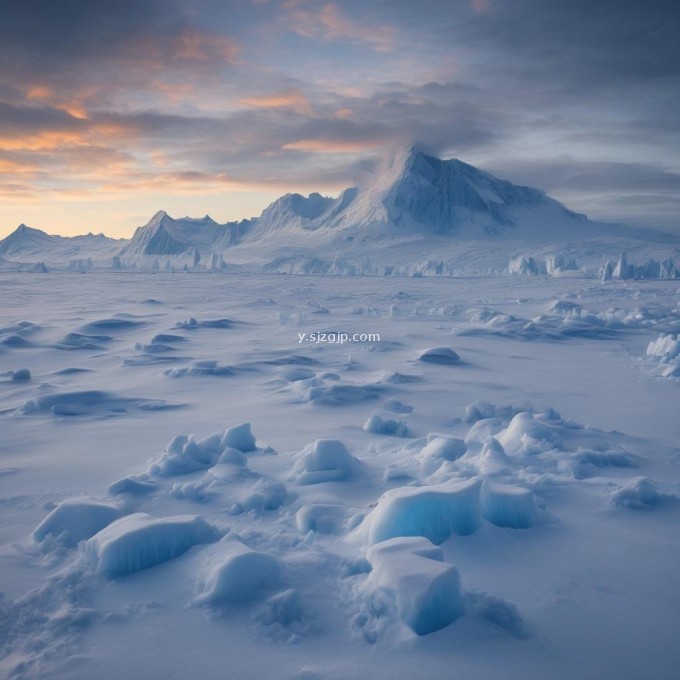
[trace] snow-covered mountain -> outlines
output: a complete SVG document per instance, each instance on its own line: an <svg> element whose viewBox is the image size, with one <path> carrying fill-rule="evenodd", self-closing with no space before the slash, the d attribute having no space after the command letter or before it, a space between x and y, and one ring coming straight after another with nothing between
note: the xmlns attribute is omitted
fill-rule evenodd
<svg viewBox="0 0 680 680"><path fill-rule="evenodd" d="M642 262L646 258L680 258L678 237L649 230L633 230L588 220L586 216L573 212L540 190L511 183L456 159L441 160L409 146L392 154L363 185L344 190L336 199L313 193L306 197L292 192L280 197L253 219L219 224L209 217L176 219L161 210L146 224L138 228L130 241L115 241L100 235L69 238L52 236L23 225L0 243L0 255L11 262L42 262L79 269L93 266L146 269L222 269L224 262L281 272L430 274L483 273L507 272L510 262L534 257L538 261L569 260L571 272L585 267L595 273L604 257L615 258L624 250Z"/></svg>
<svg viewBox="0 0 680 680"><path fill-rule="evenodd" d="M50 235L43 231L21 224L17 229L0 242L0 256L11 263L22 265L42 262L60 268L77 262L81 264L89 262L90 266L94 263L109 265L112 258L126 241L107 237L102 234L89 234L70 237Z"/></svg>

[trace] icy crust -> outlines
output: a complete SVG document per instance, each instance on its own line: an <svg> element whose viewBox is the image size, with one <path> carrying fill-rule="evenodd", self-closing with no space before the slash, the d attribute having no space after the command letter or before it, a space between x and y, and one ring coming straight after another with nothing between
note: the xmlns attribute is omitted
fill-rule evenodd
<svg viewBox="0 0 680 680"><path fill-rule="evenodd" d="M39 543L43 541L49 536L53 536L67 546L74 546L81 541L91 537L120 517L122 510L116 505L88 498L72 498L61 502L49 513L33 532L33 539Z"/></svg>
<svg viewBox="0 0 680 680"><path fill-rule="evenodd" d="M220 536L220 531L201 517L188 515L162 518L156 518L144 513L136 513L117 520L85 542L85 551L97 573L108 578L116 578L166 562L184 553L194 545L215 542Z"/></svg>
<svg viewBox="0 0 680 680"><path fill-rule="evenodd" d="M422 636L444 628L464 613L464 607L458 570L454 566L443 561L443 552L424 537L409 538L393 538L369 547L366 556L372 568L369 578L370 582L394 598L398 615L415 633Z"/></svg>
<svg viewBox="0 0 680 680"><path fill-rule="evenodd" d="M207 563L200 578L200 593L195 602L201 604L220 605L227 604L244 603L255 599L278 585L281 579L282 567L281 562L273 555L251 549L239 541L228 535L215 545L211 555L206 559Z"/></svg>

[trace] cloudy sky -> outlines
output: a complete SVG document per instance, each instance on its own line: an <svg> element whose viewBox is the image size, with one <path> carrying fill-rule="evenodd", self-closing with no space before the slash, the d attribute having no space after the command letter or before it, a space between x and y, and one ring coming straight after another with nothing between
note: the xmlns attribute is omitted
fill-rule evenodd
<svg viewBox="0 0 680 680"><path fill-rule="evenodd" d="M594 217L680 230L680 8L677 0L335 0L1 0L0 19L0 238L23 222L53 233L73 234L91 231L126 237L161 207L176 216L209 214L220 222L256 215L272 200L286 191L336 193L366 173L386 147L417 141L442 157L457 157L510 180L542 188L574 209Z"/></svg>

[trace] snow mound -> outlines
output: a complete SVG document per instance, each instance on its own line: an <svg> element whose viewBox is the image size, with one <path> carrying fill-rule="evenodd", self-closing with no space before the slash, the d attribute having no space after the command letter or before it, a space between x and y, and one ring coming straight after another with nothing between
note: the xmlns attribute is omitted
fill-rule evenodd
<svg viewBox="0 0 680 680"><path fill-rule="evenodd" d="M373 568L368 580L394 598L398 615L415 633L422 636L444 628L464 613L463 597L461 593L459 573L453 565L443 562L443 553L424 537L409 538L395 538L374 545L367 550L367 558Z"/></svg>
<svg viewBox="0 0 680 680"><path fill-rule="evenodd" d="M339 382L337 378L328 377L316 377L306 380L300 380L292 383L291 387L293 392L302 403L313 403L331 406L339 406L378 398L383 388L382 386L374 384L359 384Z"/></svg>
<svg viewBox="0 0 680 680"><path fill-rule="evenodd" d="M25 368L21 368L11 372L11 380L15 382L25 382L31 380L31 374L29 369Z"/></svg>
<svg viewBox="0 0 680 680"><path fill-rule="evenodd" d="M58 342L52 345L53 348L67 351L78 350L97 350L104 349L100 343L110 342L113 338L111 336L98 334L99 335L77 333L73 332L66 335Z"/></svg>
<svg viewBox="0 0 680 680"><path fill-rule="evenodd" d="M176 323L175 328L187 330L195 330L200 328L221 329L228 329L233 327L236 322L228 318L212 319L198 320L192 317L190 318Z"/></svg>
<svg viewBox="0 0 680 680"><path fill-rule="evenodd" d="M87 498L72 498L59 503L36 528L32 535L33 539L40 544L47 536L52 535L65 545L72 547L98 533L112 522L120 517L121 511L117 506Z"/></svg>
<svg viewBox="0 0 680 680"><path fill-rule="evenodd" d="M117 317L114 317L92 321L81 326L80 331L87 334L93 333L123 331L134 329L144 324L144 321L138 321Z"/></svg>
<svg viewBox="0 0 680 680"><path fill-rule="evenodd" d="M394 413L403 414L413 413L413 406L406 404L395 398L388 398L384 404L384 408Z"/></svg>
<svg viewBox="0 0 680 680"><path fill-rule="evenodd" d="M40 397L26 401L16 412L20 415L33 415L47 412L57 416L87 416L108 417L126 414L131 411L140 410L146 411L155 410L162 410L174 407L163 400L158 399L154 400L122 397L109 392L98 390L76 392L60 392Z"/></svg>
<svg viewBox="0 0 680 680"><path fill-rule="evenodd" d="M278 584L281 577L281 562L272 555L250 549L242 543L228 536L215 546L216 551L210 561L203 578L201 593L196 601L201 604L220 605L247 602L258 598L265 592Z"/></svg>
<svg viewBox="0 0 680 680"><path fill-rule="evenodd" d="M442 435L428 435L428 442L422 450L420 455L425 458L437 458L448 461L452 461L456 460L465 454L467 450L467 446L463 440Z"/></svg>
<svg viewBox="0 0 680 680"><path fill-rule="evenodd" d="M289 500L289 495L286 487L283 483L265 479L258 479L254 486L236 503L230 509L231 514L240 514L253 511L260 512L273 511L278 509Z"/></svg>
<svg viewBox="0 0 680 680"><path fill-rule="evenodd" d="M336 534L341 533L344 519L344 508L338 505L314 503L302 506L296 514L296 524L299 531L304 534L311 532L315 532L323 534Z"/></svg>
<svg viewBox="0 0 680 680"><path fill-rule="evenodd" d="M402 487L388 491L380 499L377 505L365 519L360 528L369 545L399 536L423 536L438 545L444 541L452 534L468 535L475 532L480 522L480 481L476 479L447 482L443 484L418 487Z"/></svg>
<svg viewBox="0 0 680 680"><path fill-rule="evenodd" d="M389 435L399 437L403 437L407 436L407 427L403 422L390 419L384 419L378 415L371 415L365 422L363 426L364 431L378 434Z"/></svg>
<svg viewBox="0 0 680 680"><path fill-rule="evenodd" d="M219 365L217 361L211 360L205 360L203 361L195 361L190 366L186 367L166 369L163 373L164 376L174 378L204 376L217 376L221 377L228 376L233 376L236 372L233 367L226 365ZM162 345L157 345L157 347L165 347Z"/></svg>
<svg viewBox="0 0 680 680"><path fill-rule="evenodd" d="M458 354L451 349L446 347L430 348L426 350L419 355L418 359L422 362L446 365L452 365L459 364L461 360Z"/></svg>
<svg viewBox="0 0 680 680"><path fill-rule="evenodd" d="M467 445L463 440L442 435L436 434L427 434L426 442L416 457L420 462L420 470L422 475L427 476L434 473L446 462L451 462L456 460L463 456L467 451Z"/></svg>
<svg viewBox="0 0 680 680"><path fill-rule="evenodd" d="M352 456L342 441L334 439L319 439L303 451L303 455L296 462L293 471L293 477L299 484L306 485L321 483L325 482L342 481L361 476L362 472L362 466L359 460Z"/></svg>
<svg viewBox="0 0 680 680"><path fill-rule="evenodd" d="M214 542L221 536L217 528L207 523L202 517L189 515L160 518L156 518L144 513L136 513L117 520L85 542L85 551L98 573L109 578L114 578L158 565L184 553L194 545Z"/></svg>
<svg viewBox="0 0 680 680"><path fill-rule="evenodd" d="M513 486L491 483L486 481L482 484L481 495L481 503L482 513L485 519L496 526L513 528L517 529L530 527L535 524L538 512L534 495L530 490Z"/></svg>
<svg viewBox="0 0 680 680"><path fill-rule="evenodd" d="M502 446L506 453L520 455L538 453L553 448L558 448L561 444L561 436L559 428L550 425L537 419L536 415L528 412L521 412L516 414L505 429L496 435L497 440Z"/></svg>
<svg viewBox="0 0 680 680"><path fill-rule="evenodd" d="M612 505L626 507L637 510L647 509L660 506L672 501L677 500L677 496L659 491L656 485L651 480L641 477L632 480L626 485L614 491L609 498Z"/></svg>
<svg viewBox="0 0 680 680"><path fill-rule="evenodd" d="M114 496L124 494L128 494L132 496L138 496L145 495L154 491L159 487L153 482L147 481L130 477L126 477L111 483L107 489L109 495Z"/></svg>

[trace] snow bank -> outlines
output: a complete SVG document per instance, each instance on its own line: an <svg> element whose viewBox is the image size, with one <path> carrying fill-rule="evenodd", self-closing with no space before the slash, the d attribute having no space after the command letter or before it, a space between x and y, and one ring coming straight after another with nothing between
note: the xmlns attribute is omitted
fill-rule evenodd
<svg viewBox="0 0 680 680"><path fill-rule="evenodd" d="M453 565L443 562L443 553L424 537L395 538L374 545L367 550L367 558L372 567L369 581L389 594L395 601L398 615L417 635L425 635L441 629L450 624L463 613L464 608L458 571Z"/></svg>
<svg viewBox="0 0 680 680"><path fill-rule="evenodd" d="M468 535L474 532L479 525L480 517L479 495L480 489L480 480L453 481L434 486L412 487L402 487L388 491L379 500L377 505L365 519L360 528L370 545L392 538L402 536L424 536L437 545L443 542L452 534Z"/></svg>
<svg viewBox="0 0 680 680"><path fill-rule="evenodd" d="M304 485L335 481L342 481L359 476L363 473L360 461L351 455L347 448L341 441L333 439L319 439L306 449L296 463L293 470L293 478L300 484Z"/></svg>
<svg viewBox="0 0 680 680"><path fill-rule="evenodd" d="M632 480L626 485L621 487L613 492L610 497L610 504L617 506L621 506L639 510L660 506L677 499L677 496L659 491L656 485L647 478L640 477Z"/></svg>
<svg viewBox="0 0 680 680"><path fill-rule="evenodd" d="M423 362L446 365L454 365L460 363L460 358L458 354L451 349L446 347L438 347L425 350L419 355L418 359Z"/></svg>
<svg viewBox="0 0 680 680"><path fill-rule="evenodd" d="M481 494L481 501L482 513L485 519L496 526L514 528L527 528L535 524L538 512L534 495L530 490L513 486L496 484L485 481L482 485Z"/></svg>
<svg viewBox="0 0 680 680"><path fill-rule="evenodd" d="M34 531L32 535L36 542L41 542L49 535L56 537L61 542L68 546L74 546L81 541L89 538L120 517L121 511L117 506L87 498L72 498L59 503L45 518Z"/></svg>
<svg viewBox="0 0 680 680"><path fill-rule="evenodd" d="M214 542L221 536L217 528L207 523L202 517L189 515L160 518L156 518L144 513L136 513L117 520L85 542L85 551L98 573L109 578L114 578L157 565L181 555L194 545Z"/></svg>
<svg viewBox="0 0 680 680"><path fill-rule="evenodd" d="M245 602L253 600L279 583L281 576L281 563L277 558L269 554L252 550L239 541L228 536L215 546L216 551L204 574L201 586L202 591L196 602L214 605Z"/></svg>
<svg viewBox="0 0 680 680"><path fill-rule="evenodd" d="M390 419L384 419L378 415L373 415L364 422L363 431L379 434L388 435L399 437L405 437L407 434L407 427L403 422Z"/></svg>

